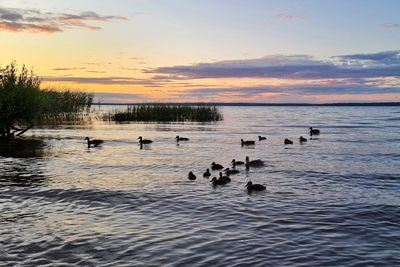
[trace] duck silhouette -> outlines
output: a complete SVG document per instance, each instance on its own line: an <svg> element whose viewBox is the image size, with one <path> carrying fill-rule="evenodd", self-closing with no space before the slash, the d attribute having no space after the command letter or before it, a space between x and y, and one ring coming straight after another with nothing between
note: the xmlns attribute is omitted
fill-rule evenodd
<svg viewBox="0 0 400 267"><path fill-rule="evenodd" d="M259 141L266 140L267 140L267 138L262 136L258 136Z"/></svg>
<svg viewBox="0 0 400 267"><path fill-rule="evenodd" d="M87 140L88 148L92 147L90 146L96 147L102 144L103 144L104 141L99 139L90 140L90 138L89 137L85 137L84 141L85 140Z"/></svg>
<svg viewBox="0 0 400 267"><path fill-rule="evenodd" d="M226 168L224 171L226 175L230 176L231 175L237 174L241 171L238 170L231 169L233 170L229 169L231 168Z"/></svg>
<svg viewBox="0 0 400 267"><path fill-rule="evenodd" d="M227 176L223 176L222 172L219 173L219 178L217 179L226 181L231 182L231 178Z"/></svg>
<svg viewBox="0 0 400 267"><path fill-rule="evenodd" d="M255 145L255 141L249 141L251 140L245 141L242 139L241 140L241 145L244 146Z"/></svg>
<svg viewBox="0 0 400 267"><path fill-rule="evenodd" d="M192 173L194 172L189 172L188 177L189 180L196 180L197 177Z"/></svg>
<svg viewBox="0 0 400 267"><path fill-rule="evenodd" d="M310 129L310 133L311 137L313 135L319 135L320 134L320 130L319 129L315 129L312 127L308 128Z"/></svg>
<svg viewBox="0 0 400 267"><path fill-rule="evenodd" d="M235 167L237 165L244 165L244 162L242 161L237 161L234 159L233 158L231 162L233 167Z"/></svg>
<svg viewBox="0 0 400 267"><path fill-rule="evenodd" d="M245 165L247 169L250 167L260 167L264 166L264 162L262 160L258 159L250 161L248 156L246 156L246 161Z"/></svg>
<svg viewBox="0 0 400 267"><path fill-rule="evenodd" d="M211 182L214 187L218 186L219 185L224 185L230 182L228 180L218 179L215 177L213 177L210 182Z"/></svg>
<svg viewBox="0 0 400 267"><path fill-rule="evenodd" d="M211 167L212 170L218 170L223 169L223 166L214 162L212 162Z"/></svg>
<svg viewBox="0 0 400 267"><path fill-rule="evenodd" d="M307 142L307 139L302 136L300 136L299 140L301 143L306 142Z"/></svg>
<svg viewBox="0 0 400 267"><path fill-rule="evenodd" d="M189 141L189 138L182 137L178 136L175 137L177 138L175 138L177 142L182 141Z"/></svg>
<svg viewBox="0 0 400 267"><path fill-rule="evenodd" d="M293 144L293 141L286 138L284 141L285 146L286 145L289 144Z"/></svg>
<svg viewBox="0 0 400 267"><path fill-rule="evenodd" d="M143 140L142 136L139 136L138 139L139 139L139 143L142 144L149 144L153 142L152 140L144 139Z"/></svg>
<svg viewBox="0 0 400 267"><path fill-rule="evenodd" d="M266 190L266 187L264 185L258 184L253 184L250 180L246 185L245 187L247 187L248 192L255 191L262 191Z"/></svg>
<svg viewBox="0 0 400 267"><path fill-rule="evenodd" d="M206 172L203 173L203 177L207 178L211 176L211 174L208 168L206 171Z"/></svg>

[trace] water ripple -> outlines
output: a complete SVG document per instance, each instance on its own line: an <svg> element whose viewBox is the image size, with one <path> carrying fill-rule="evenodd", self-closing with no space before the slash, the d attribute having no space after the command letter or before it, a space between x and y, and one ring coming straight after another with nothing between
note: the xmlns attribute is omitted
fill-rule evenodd
<svg viewBox="0 0 400 267"><path fill-rule="evenodd" d="M125 124L117 125L100 122L89 127L83 125L33 130L20 144L0 144L0 260L2 266L275 266L400 266L400 241L399 154L400 147L396 108L312 107L224 107L225 121L214 124ZM240 173L232 177L232 183L214 189L201 175L213 160L229 167L231 159L244 160L245 156L266 161L265 167L246 170L242 167L237 167ZM297 142L299 135L308 136L309 126L319 127L322 135L302 145ZM106 140L102 148L88 149L83 139L86 135ZM249 194L244 187L248 180L266 185L267 191ZM257 142L251 150L240 147L240 139L257 140L258 134L267 136L267 142ZM141 135L156 141L140 151L136 138ZM192 139L187 143L177 145L174 137L178 134ZM187 181L187 174L191 170L198 176L197 181ZM283 138L291 138L296 142L291 146L283 146Z"/></svg>

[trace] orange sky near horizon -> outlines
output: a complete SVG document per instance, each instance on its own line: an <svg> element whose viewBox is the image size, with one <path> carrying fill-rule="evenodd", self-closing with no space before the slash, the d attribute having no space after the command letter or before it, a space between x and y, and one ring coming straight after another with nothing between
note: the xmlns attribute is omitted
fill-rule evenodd
<svg viewBox="0 0 400 267"><path fill-rule="evenodd" d="M213 102L314 102L397 101L400 93L400 40L397 11L400 3L395 1L386 1L384 10L378 1L368 0L368 5L361 6L341 0L334 4L330 3L300 1L255 1L251 4L239 1L234 5L228 0L215 1L207 0L201 2L172 0L137 1L85 0L74 3L64 0L53 2L34 0L2 0L0 4L0 68L14 61L19 65L24 64L42 78L44 87L79 90L95 94L99 102L138 102L152 99L156 101ZM374 17L370 17L370 11L377 11ZM341 20L336 19L340 11Z"/></svg>

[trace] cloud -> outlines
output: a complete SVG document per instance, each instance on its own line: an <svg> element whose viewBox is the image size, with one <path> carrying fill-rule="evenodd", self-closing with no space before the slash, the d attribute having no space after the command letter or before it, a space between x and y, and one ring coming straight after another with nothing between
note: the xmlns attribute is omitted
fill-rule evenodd
<svg viewBox="0 0 400 267"><path fill-rule="evenodd" d="M186 77L188 79L221 78L271 78L294 79L315 79L350 78L399 77L400 58L399 57L400 51L388 51L386 52L367 54L358 54L335 57L325 60L320 60L311 56L303 55L294 55L290 56L278 55L274 55L256 59L233 60L191 65L186 65L167 67L162 67L145 71L147 73L170 74Z"/></svg>
<svg viewBox="0 0 400 267"><path fill-rule="evenodd" d="M168 77L160 78L159 77L143 79L139 79L132 77L108 76L110 77L93 77L71 76L45 76L42 81L49 82L62 82L67 83L90 84L113 85L139 85L151 87L157 87L165 84L171 81ZM102 73L94 70L92 71L85 71L87 72L98 73Z"/></svg>
<svg viewBox="0 0 400 267"><path fill-rule="evenodd" d="M400 64L400 50L396 50L392 51L386 51L375 53L362 54L358 54L346 55L338 56L336 57L342 60L347 60L366 61L370 61L375 63L379 63L384 65L389 64Z"/></svg>
<svg viewBox="0 0 400 267"><path fill-rule="evenodd" d="M400 94L400 50L364 53L347 54L320 59L307 55L273 55L254 59L228 60L208 63L154 68L143 70L143 73L148 74L148 78L138 78L126 76L84 77L59 76L45 77L45 81L88 84L115 85L128 85L152 88L160 88L161 93L157 93L157 97L161 99L170 99L176 101L215 101L219 102L230 101L265 102L273 101L280 102L324 101L328 99L350 99L354 100L371 99L390 101ZM123 97L131 98L129 96L114 96L103 102L130 102ZM155 90L150 90L146 94L136 96L146 98L152 95ZM56 68L60 71L73 69L75 68ZM234 78L247 78L238 81ZM228 81L224 78L233 78ZM272 84L270 78L274 78Z"/></svg>
<svg viewBox="0 0 400 267"><path fill-rule="evenodd" d="M51 34L56 32L60 32L63 30L55 25L45 24L38 25L36 24L22 23L14 22L0 21L0 31L13 32L20 32L22 31L32 33L42 33Z"/></svg>
<svg viewBox="0 0 400 267"><path fill-rule="evenodd" d="M137 100L142 99L144 95L140 94L131 94L113 93L94 93L94 102L113 103L124 103L137 102Z"/></svg>
<svg viewBox="0 0 400 267"><path fill-rule="evenodd" d="M281 19L291 20L300 19L298 20L302 20L305 18L302 16L298 16L286 13L280 12L275 15L275 16Z"/></svg>
<svg viewBox="0 0 400 267"><path fill-rule="evenodd" d="M233 88L200 88L184 91L175 91L170 93L177 97L194 97L200 99L205 99L210 98L214 99L218 98L225 99L234 97L235 98L239 98L244 100L249 99L260 98L268 94L286 96L295 96L293 95L302 96L327 95L357 95L380 94L396 94L400 93L400 87L386 87L382 88L373 86L359 85L347 85L343 84L338 86L332 85L290 86L275 87L269 86L243 87Z"/></svg>
<svg viewBox="0 0 400 267"><path fill-rule="evenodd" d="M152 80L140 79L138 79L130 77L64 77L48 76L43 78L44 81L51 82L66 82L70 83L93 84L97 84L108 85L112 84L127 85L146 85L151 84L154 82Z"/></svg>
<svg viewBox="0 0 400 267"><path fill-rule="evenodd" d="M96 30L101 29L101 26L89 24L90 22L95 23L104 23L116 20L127 20L127 18L122 16L103 16L91 11L87 11L77 15L76 14L62 13L63 14L48 12L44 12L34 9L4 8L0 8L0 31L13 32L19 32L40 33L51 34L73 29Z"/></svg>
<svg viewBox="0 0 400 267"><path fill-rule="evenodd" d="M83 70L87 69L83 67L77 68L79 67L60 67L56 68L53 68L54 71L64 71L79 70Z"/></svg>
<svg viewBox="0 0 400 267"><path fill-rule="evenodd" d="M378 25L379 27L391 29L396 28L400 28L400 24L396 23L382 23Z"/></svg>

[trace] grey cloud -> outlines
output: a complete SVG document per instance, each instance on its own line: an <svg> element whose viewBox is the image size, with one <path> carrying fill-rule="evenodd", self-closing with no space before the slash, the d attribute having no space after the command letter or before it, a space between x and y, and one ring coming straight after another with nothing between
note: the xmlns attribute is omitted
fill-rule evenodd
<svg viewBox="0 0 400 267"><path fill-rule="evenodd" d="M99 99L110 98L127 99L135 99L143 97L143 95L139 94L132 94L114 93L94 93L94 96Z"/></svg>
<svg viewBox="0 0 400 267"><path fill-rule="evenodd" d="M395 51L390 51L373 54L359 54L336 57L339 61L333 59L322 61L309 56L303 55L286 56L278 55L255 59L236 60L190 65L163 67L145 71L147 73L170 74L187 77L185 79L222 78L276 78L309 79L348 78L394 77L400 75L400 61ZM360 62L367 58L380 58L379 65ZM344 61L352 59L351 65Z"/></svg>
<svg viewBox="0 0 400 267"><path fill-rule="evenodd" d="M8 9L0 8L0 19L2 20L13 21L17 21L23 19L23 15L20 14L11 9Z"/></svg>
<svg viewBox="0 0 400 267"><path fill-rule="evenodd" d="M400 28L400 24L396 23L380 23L382 24L377 25L383 28L392 29L396 28Z"/></svg>
<svg viewBox="0 0 400 267"><path fill-rule="evenodd" d="M90 22L109 22L113 20L127 20L127 18L122 16L103 16L91 11L84 12L78 15L65 13L61 14L49 12L43 12L38 10L32 9L6 8L0 8L0 31L15 32L45 33L50 34L67 30L74 29L97 30L101 29L100 26L88 24Z"/></svg>
<svg viewBox="0 0 400 267"><path fill-rule="evenodd" d="M381 87L361 85L357 85L351 86L342 84L344 85L320 85L275 87L267 86L250 87L230 88L201 88L185 91L178 91L170 92L176 96L209 98L233 96L243 98L260 97L268 93L273 93L285 95L300 95L304 96L323 95L337 95L348 94L352 95L367 94L379 94L400 93L400 87Z"/></svg>
<svg viewBox="0 0 400 267"><path fill-rule="evenodd" d="M383 64L400 64L400 50L396 50L392 51L385 51L376 53L360 54L344 55L336 57L339 58L343 60L364 60L371 61Z"/></svg>

